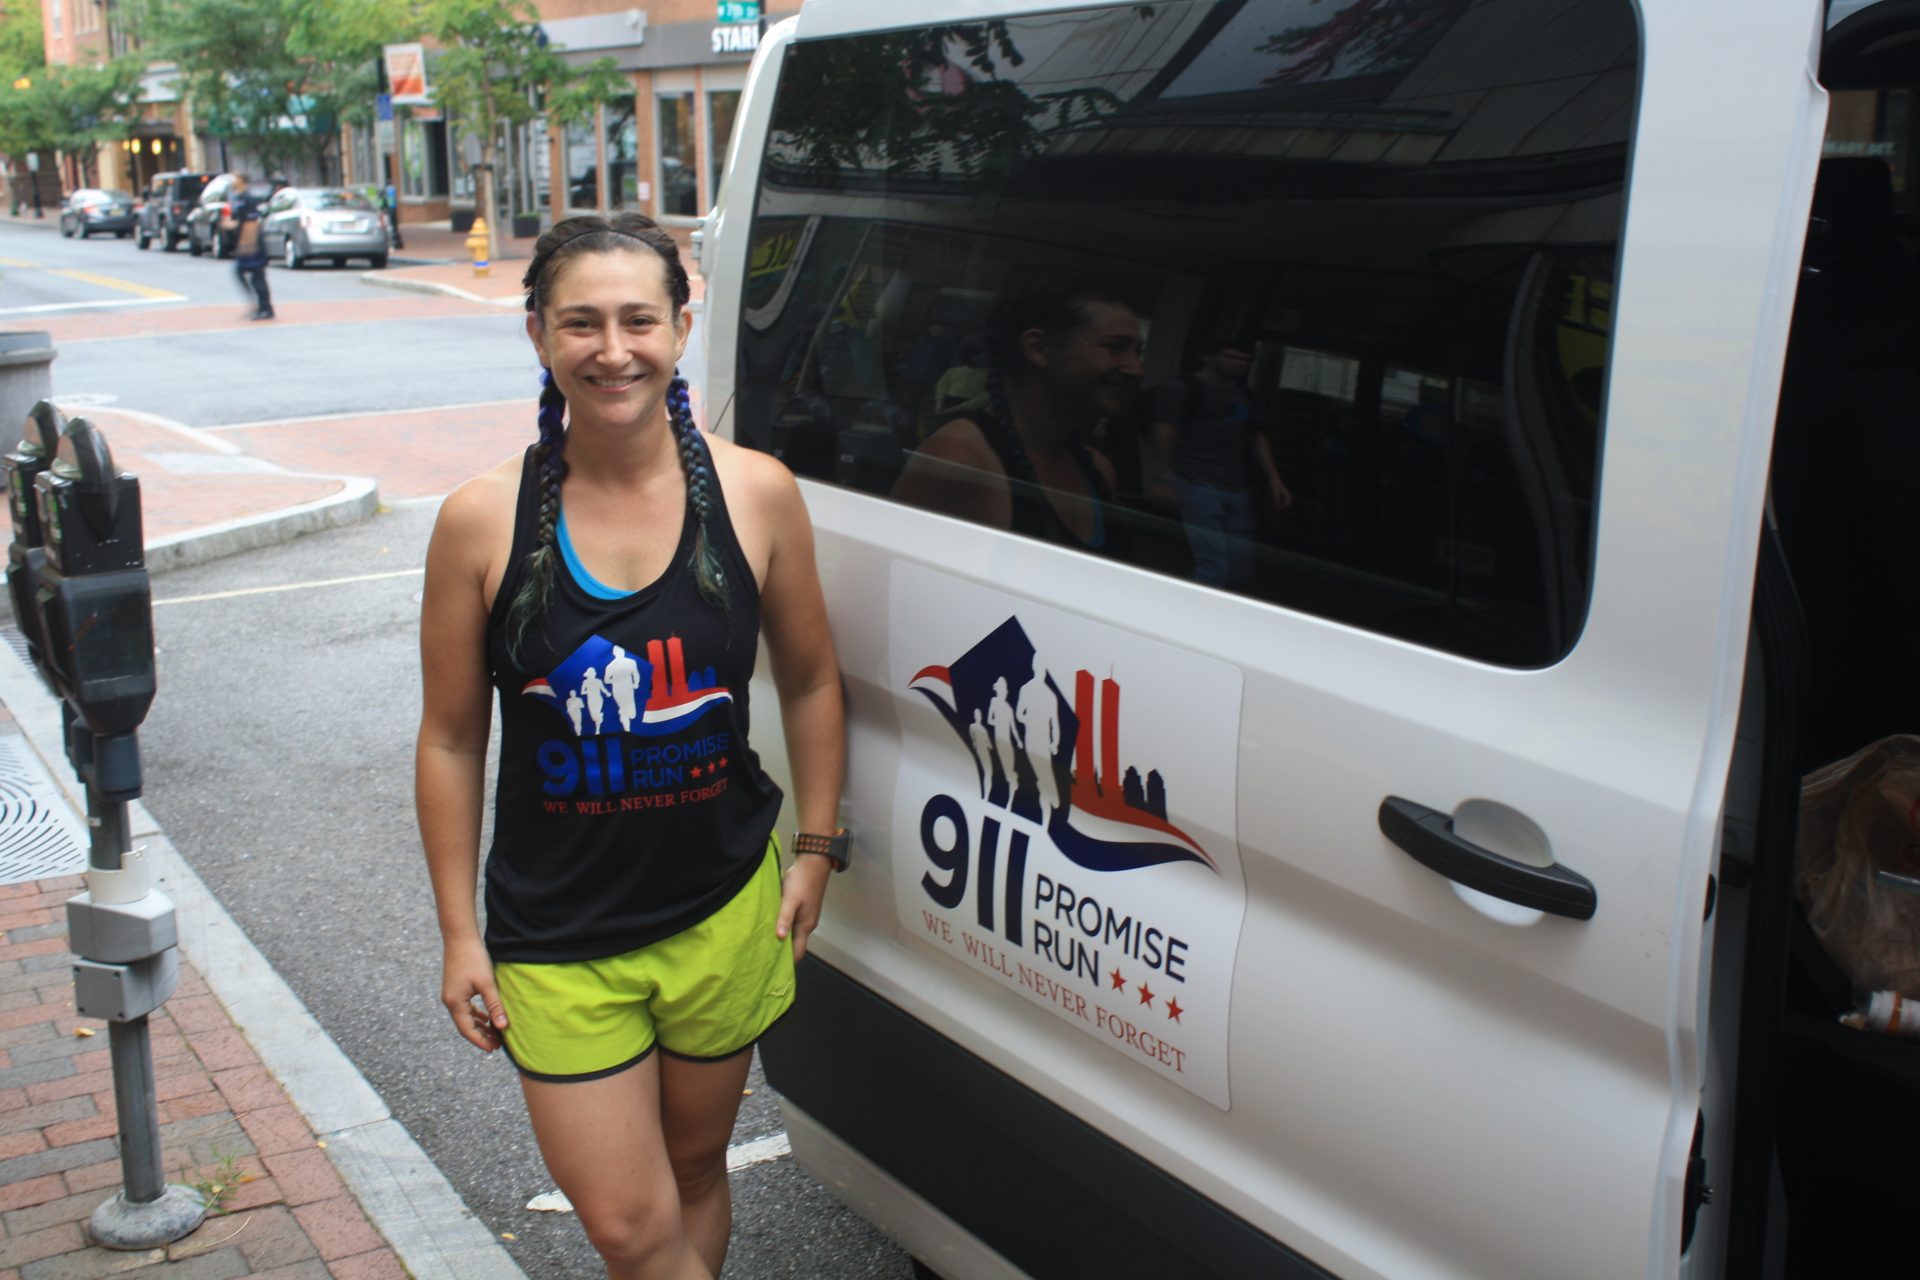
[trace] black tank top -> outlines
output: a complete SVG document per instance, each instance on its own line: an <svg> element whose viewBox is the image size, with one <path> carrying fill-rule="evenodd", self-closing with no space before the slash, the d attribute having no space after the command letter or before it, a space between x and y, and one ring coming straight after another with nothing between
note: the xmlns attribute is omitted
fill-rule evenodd
<svg viewBox="0 0 1920 1280"><path fill-rule="evenodd" d="M1079 537L1059 515L1010 424L994 413L982 409L965 415L975 423L1007 474L1011 509L1011 532L1113 558L1126 559L1128 554L1120 542L1121 533L1109 518L1113 497L1085 445L1073 445L1076 458L1089 486L1096 521L1091 540Z"/></svg>
<svg viewBox="0 0 1920 1280"><path fill-rule="evenodd" d="M783 798L748 744L748 687L756 661L759 598L754 579L737 542L717 483L708 532L731 586L729 615L701 597L687 563L698 524L690 503L674 558L656 583L613 600L594 596L558 559L547 616L527 628L517 663L508 656L504 621L536 542L539 477L531 448L523 462L510 561L488 620L488 655L502 722L493 836L486 873L487 947L496 961L559 962L604 958L636 949L698 923L726 903L760 866Z"/></svg>

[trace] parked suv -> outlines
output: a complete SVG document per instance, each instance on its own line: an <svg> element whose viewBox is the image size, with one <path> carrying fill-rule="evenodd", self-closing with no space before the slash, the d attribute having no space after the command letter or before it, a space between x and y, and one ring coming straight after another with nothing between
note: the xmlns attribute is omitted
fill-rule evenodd
<svg viewBox="0 0 1920 1280"><path fill-rule="evenodd" d="M187 234L186 225L198 197L213 175L188 171L155 174L135 214L136 243L144 251L157 239L165 251L173 251Z"/></svg>
<svg viewBox="0 0 1920 1280"><path fill-rule="evenodd" d="M196 257L210 252L217 258L229 257L233 250L233 234L221 230L221 225L228 217L232 200L243 186L235 174L219 174L206 183L186 220L186 234L189 252Z"/></svg>

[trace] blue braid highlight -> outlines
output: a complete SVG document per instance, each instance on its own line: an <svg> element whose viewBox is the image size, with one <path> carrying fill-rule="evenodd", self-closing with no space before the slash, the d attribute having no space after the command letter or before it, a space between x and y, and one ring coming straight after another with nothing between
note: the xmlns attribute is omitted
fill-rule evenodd
<svg viewBox="0 0 1920 1280"><path fill-rule="evenodd" d="M540 442L557 451L563 447L565 399L557 392L550 368L543 369L541 375L542 390L539 403L538 420Z"/></svg>

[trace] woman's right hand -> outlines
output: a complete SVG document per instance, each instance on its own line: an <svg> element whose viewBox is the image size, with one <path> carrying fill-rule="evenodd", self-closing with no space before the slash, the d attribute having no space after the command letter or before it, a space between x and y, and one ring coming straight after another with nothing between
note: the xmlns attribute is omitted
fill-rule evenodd
<svg viewBox="0 0 1920 1280"><path fill-rule="evenodd" d="M477 938L462 942L449 942L444 946L442 999L460 1034L477 1047L489 1053L502 1046L502 1031L508 1026L508 1019L495 984L491 961L482 942Z"/></svg>

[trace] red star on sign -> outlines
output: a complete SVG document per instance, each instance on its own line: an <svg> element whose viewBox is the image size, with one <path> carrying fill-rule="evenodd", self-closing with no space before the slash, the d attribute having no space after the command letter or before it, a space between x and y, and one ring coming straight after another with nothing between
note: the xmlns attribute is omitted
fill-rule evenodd
<svg viewBox="0 0 1920 1280"><path fill-rule="evenodd" d="M721 757L718 763L718 767L725 768L728 762L726 757Z"/></svg>
<svg viewBox="0 0 1920 1280"><path fill-rule="evenodd" d="M1117 968L1110 973L1113 990L1124 990L1127 985L1123 976Z"/></svg>
<svg viewBox="0 0 1920 1280"><path fill-rule="evenodd" d="M1155 997L1151 991L1149 986L1143 983L1138 989L1140 994L1140 1003L1144 1005L1151 1005Z"/></svg>
<svg viewBox="0 0 1920 1280"><path fill-rule="evenodd" d="M1169 1018L1177 1022L1184 1011L1177 1003L1177 998L1170 998L1167 1003L1167 1011Z"/></svg>
<svg viewBox="0 0 1920 1280"><path fill-rule="evenodd" d="M695 778L701 776L701 769L697 766L693 766L690 771L690 775Z"/></svg>

